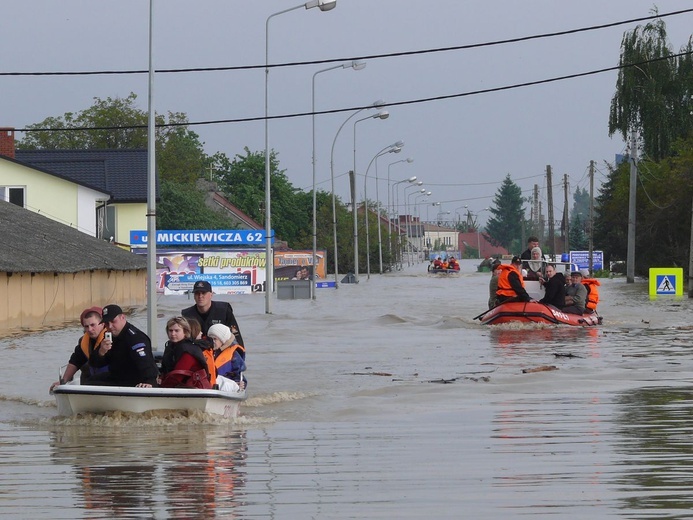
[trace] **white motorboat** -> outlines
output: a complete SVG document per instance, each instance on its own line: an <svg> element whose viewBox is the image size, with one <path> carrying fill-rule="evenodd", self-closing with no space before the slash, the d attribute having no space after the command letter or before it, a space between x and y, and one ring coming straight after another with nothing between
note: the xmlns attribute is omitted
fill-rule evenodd
<svg viewBox="0 0 693 520"><path fill-rule="evenodd" d="M165 410L198 411L233 418L237 416L241 401L246 400L246 391L228 392L212 389L178 388L152 388L82 385L74 381L53 388L59 415L68 416L84 413L99 413L117 411L133 413L140 413L156 410Z"/></svg>

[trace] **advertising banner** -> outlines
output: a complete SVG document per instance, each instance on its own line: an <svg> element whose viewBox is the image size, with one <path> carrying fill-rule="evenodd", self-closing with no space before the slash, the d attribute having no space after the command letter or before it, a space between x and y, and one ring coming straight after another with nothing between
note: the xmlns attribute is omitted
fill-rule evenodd
<svg viewBox="0 0 693 520"><path fill-rule="evenodd" d="M266 255L264 249L216 250L179 250L162 250L157 252L157 292L165 294L183 294L191 289L196 281L205 280L211 284L214 292L218 294L252 294L265 292L266 284ZM313 278L312 251L274 251L274 281L309 279ZM326 274L325 251L317 251L316 281L325 280ZM141 254L146 254L146 249L139 248L132 251Z"/></svg>
<svg viewBox="0 0 693 520"><path fill-rule="evenodd" d="M314 271L312 264L312 250L308 251L274 251L274 277L275 281L297 280L306 279L324 280L326 277L326 251L316 251L316 267Z"/></svg>
<svg viewBox="0 0 693 520"><path fill-rule="evenodd" d="M206 280L211 284L214 292L218 294L251 294L265 291L266 275L266 256L264 250L256 249L252 250L222 251L163 251L157 254L158 291L167 294L181 294L192 289L195 282L199 280Z"/></svg>
<svg viewBox="0 0 693 520"><path fill-rule="evenodd" d="M585 269L589 268L589 251L570 251L570 263L577 265L578 269ZM592 254L593 270L599 270L603 269L604 264L602 251L593 251Z"/></svg>

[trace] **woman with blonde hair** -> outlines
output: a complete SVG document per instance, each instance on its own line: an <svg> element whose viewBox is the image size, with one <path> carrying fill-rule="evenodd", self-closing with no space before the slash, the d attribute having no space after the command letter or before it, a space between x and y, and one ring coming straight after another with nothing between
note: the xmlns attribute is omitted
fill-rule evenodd
<svg viewBox="0 0 693 520"><path fill-rule="evenodd" d="M191 327L189 321L181 316L168 319L166 330L169 340L166 344L162 358L160 387L184 387L211 388L215 383L214 370L210 370L209 363L203 352L204 343L195 343L191 337Z"/></svg>

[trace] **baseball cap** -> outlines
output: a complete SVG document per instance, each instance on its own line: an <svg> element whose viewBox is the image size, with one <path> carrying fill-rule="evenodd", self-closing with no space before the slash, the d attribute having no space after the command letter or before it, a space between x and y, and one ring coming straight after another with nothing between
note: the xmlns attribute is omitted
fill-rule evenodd
<svg viewBox="0 0 693 520"><path fill-rule="evenodd" d="M101 317L103 312L102 308L97 306L93 306L82 311L81 315L80 316L80 324L83 324L84 320L88 314L95 313L99 315Z"/></svg>
<svg viewBox="0 0 693 520"><path fill-rule="evenodd" d="M582 278L582 272L581 272L577 270L576 271L572 271L570 274L571 277L574 276Z"/></svg>
<svg viewBox="0 0 693 520"><path fill-rule="evenodd" d="M109 323L113 321L119 314L124 314L122 309L120 306L113 304L104 307L103 310L101 323Z"/></svg>
<svg viewBox="0 0 693 520"><path fill-rule="evenodd" d="M210 283L206 281L196 281L193 287L193 293L198 292L212 292L212 288Z"/></svg>
<svg viewBox="0 0 693 520"><path fill-rule="evenodd" d="M511 261L512 264L518 264L522 263L522 259L518 256L513 256L512 260Z"/></svg>

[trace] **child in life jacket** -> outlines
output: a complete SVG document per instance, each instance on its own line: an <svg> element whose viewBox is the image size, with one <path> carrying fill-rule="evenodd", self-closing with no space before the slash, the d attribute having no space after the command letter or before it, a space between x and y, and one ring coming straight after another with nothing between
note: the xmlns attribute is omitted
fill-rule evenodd
<svg viewBox="0 0 693 520"><path fill-rule="evenodd" d="M214 352L215 364L217 371L217 383L219 390L232 392L236 392L245 388L246 384L242 374L246 370L245 357L245 348L236 341L235 336L229 327L223 324L218 323L211 326L208 331L207 336L214 344Z"/></svg>

